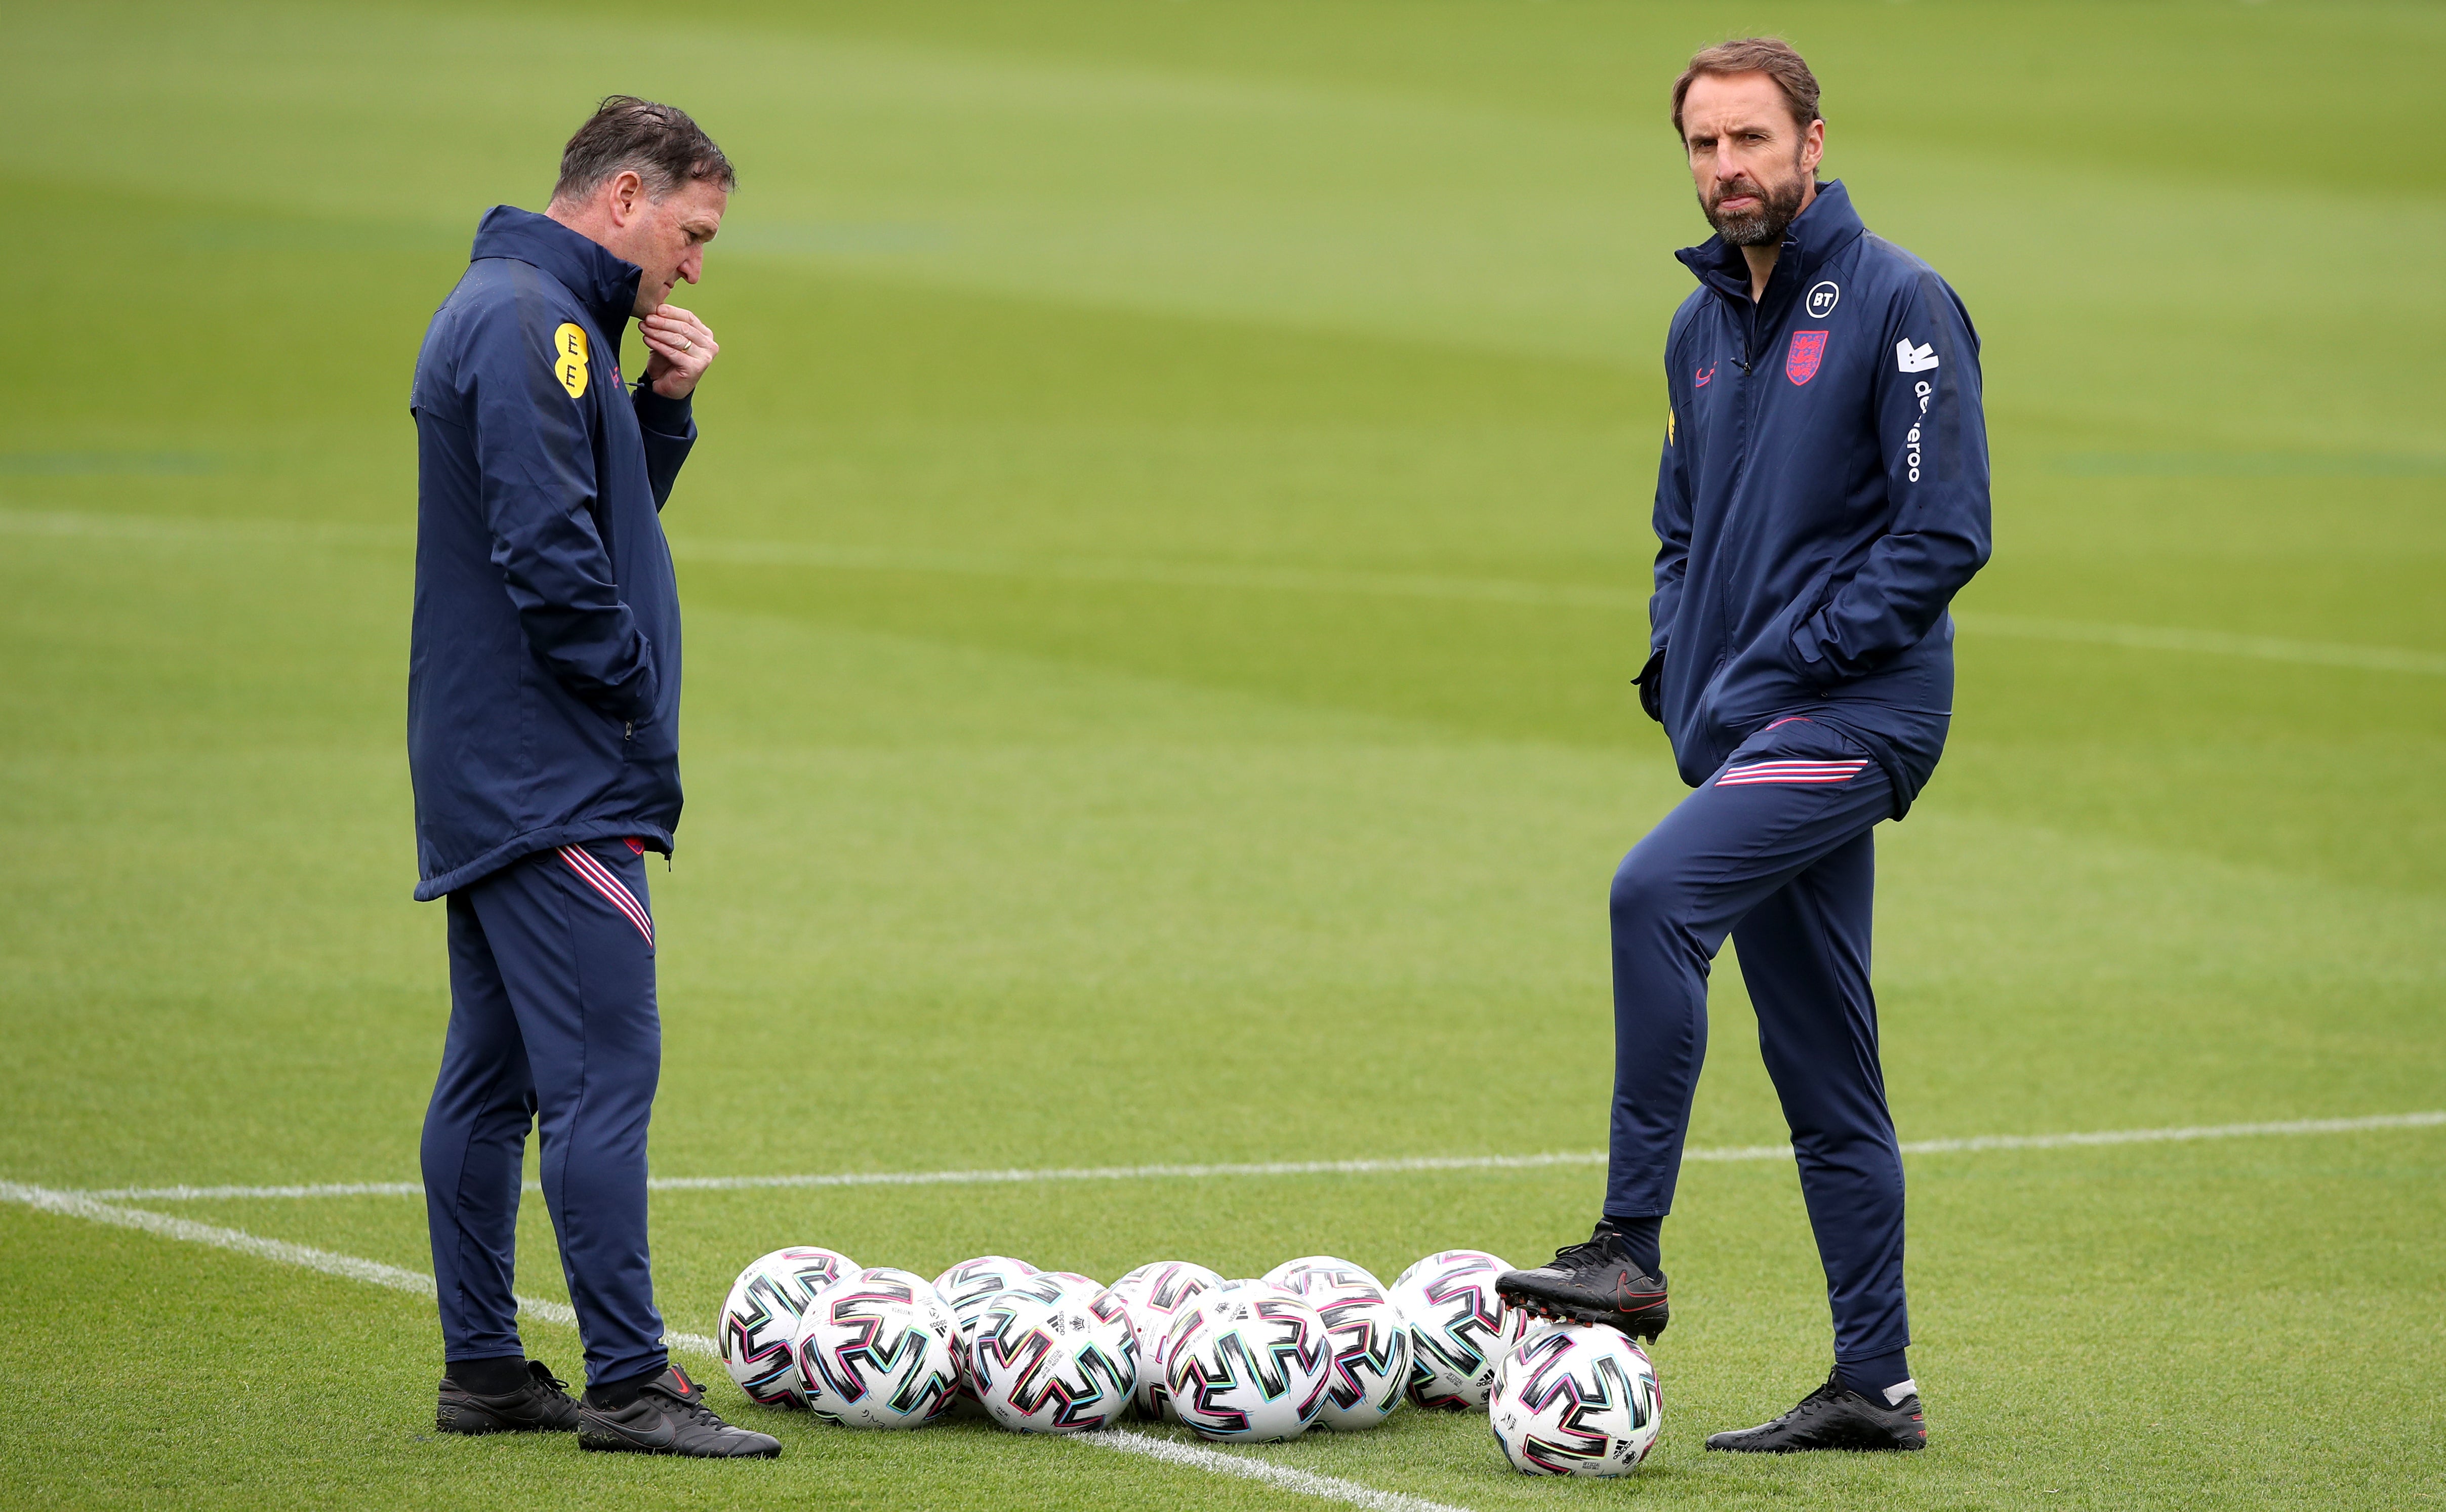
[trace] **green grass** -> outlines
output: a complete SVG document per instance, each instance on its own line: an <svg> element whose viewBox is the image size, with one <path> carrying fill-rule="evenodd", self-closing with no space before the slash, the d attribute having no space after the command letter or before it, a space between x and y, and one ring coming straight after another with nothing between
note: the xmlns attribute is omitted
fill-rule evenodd
<svg viewBox="0 0 2446 1512"><path fill-rule="evenodd" d="M14 850L0 894L0 1179L63 1187L408 1180L445 1009L439 910L417 906L401 724L414 471L405 387L416 343L485 205L539 202L558 143L594 95L631 88L688 104L741 162L744 184L693 303L724 341L669 521L688 619L687 810L675 869L655 873L668 1055L653 1160L666 1176L1514 1153L1600 1145L1609 1050L1602 897L1613 862L1682 791L1627 685L1641 657L1661 335L1700 229L1658 104L1682 57L1734 27L1788 29L1826 80L1832 157L1872 226L1936 262L1985 336L1999 552L1966 602L1953 747L1913 817L1883 831L1877 973L1895 1110L1908 1139L2348 1116L2446 1106L2446 678L1983 633L1978 614L2446 652L2446 170L2421 142L2446 21L2431 7L1415 4L1122 4L9 8L0 187L30 271L0 399L0 810ZM1693 1164L1666 1237L1678 1319L1658 1351L1669 1413L1658 1457L1629 1483L1568 1486L1512 1476L1477 1422L1403 1413L1381 1432L1251 1453L1474 1509L1603 1497L1685 1507L2422 1506L2446 1497L2446 1142L2430 1130L1914 1158L1910 1281L1934 1449L1910 1461L1726 1462L1700 1440L1785 1407L1824 1367L1823 1291L1788 1166ZM970 1427L878 1437L786 1421L776 1465L607 1463L559 1443L442 1443L425 1433L439 1339L416 1298L10 1206L0 1207L0 1327L33 1392L0 1435L0 1504L1319 1506L1277 1488ZM673 1326L701 1332L745 1258L806 1240L924 1271L989 1249L1105 1276L1171 1254L1239 1274L1321 1249L1387 1271L1452 1243L1533 1258L1588 1222L1596 1171L658 1195L657 1279ZM180 1215L423 1270L416 1202L180 1202ZM1693 1143L1771 1144L1782 1129L1729 955ZM562 1295L539 1210L520 1287ZM575 1338L542 1325L531 1342L568 1371Z"/></svg>

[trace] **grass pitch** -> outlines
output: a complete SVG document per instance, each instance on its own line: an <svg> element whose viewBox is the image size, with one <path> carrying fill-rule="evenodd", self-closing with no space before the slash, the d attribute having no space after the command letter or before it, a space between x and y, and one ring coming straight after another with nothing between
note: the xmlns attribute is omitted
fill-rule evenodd
<svg viewBox="0 0 2446 1512"><path fill-rule="evenodd" d="M1906 1140L2328 1118L2446 1107L2446 170L2418 151L2446 24L2428 7L2083 7L1195 4L11 8L0 71L9 221L37 261L0 387L0 794L17 853L0 886L0 1179L60 1188L407 1181L445 1010L439 910L417 906L400 723L414 490L405 386L418 337L487 204L540 204L557 145L595 95L620 88L682 102L734 153L744 183L692 304L724 340L670 513L688 625L686 818L675 869L655 875L668 1052L654 1165L666 1177L1515 1154L1601 1145L1609 1048L1602 899L1612 863L1681 791L1627 684L1641 657L1661 335L1700 226L1658 101L1687 51L1735 28L1785 28L1824 78L1834 172L1875 229L1929 257L1961 289L1985 338L2000 547L1964 600L1960 710L1946 765L1883 850L1878 973L1890 1083ZM1787 1165L1694 1163L1665 1235L1678 1319L1658 1351L1669 1419L1657 1457L1628 1483L1562 1485L1511 1475L1477 1421L1403 1412L1381 1432L1241 1453L1449 1505L2426 1506L2446 1496L2446 1137L2438 1129L1914 1157L1910 1281L1934 1447L1911 1460L1725 1461L1700 1440L1784 1408L1825 1369L1823 1290ZM427 1305L354 1283L0 1203L0 1316L29 1393L0 1432L0 1503L1322 1506L1280 1487L975 1427L863 1436L785 1419L777 1465L681 1465L426 1432L439 1346ZM666 1314L701 1333L744 1259L794 1240L926 1271L987 1249L1103 1276L1171 1254L1240 1274L1321 1249L1390 1272L1455 1243L1528 1260L1586 1229L1599 1173L1546 1170L661 1194L654 1238ZM413 1200L156 1201L198 1220L423 1270ZM1693 1143L1771 1144L1782 1132L1728 954ZM521 1290L562 1296L537 1202ZM531 1348L570 1371L574 1336L538 1325Z"/></svg>

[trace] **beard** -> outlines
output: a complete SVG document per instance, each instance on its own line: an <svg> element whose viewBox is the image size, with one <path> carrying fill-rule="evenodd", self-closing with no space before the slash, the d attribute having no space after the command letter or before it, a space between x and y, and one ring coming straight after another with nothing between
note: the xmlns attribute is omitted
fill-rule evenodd
<svg viewBox="0 0 2446 1512"><path fill-rule="evenodd" d="M1804 188L1804 179L1797 173L1791 180L1774 186L1763 186L1745 177L1718 188L1712 199L1702 198L1703 213L1727 245L1741 247L1778 244L1801 207ZM1721 213L1716 206L1722 199L1740 195L1755 196L1759 201L1755 210L1730 215Z"/></svg>

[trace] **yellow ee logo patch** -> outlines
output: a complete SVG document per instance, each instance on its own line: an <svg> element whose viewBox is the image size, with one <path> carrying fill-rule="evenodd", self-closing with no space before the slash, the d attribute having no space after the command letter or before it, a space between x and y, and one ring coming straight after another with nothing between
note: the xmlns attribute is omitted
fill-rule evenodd
<svg viewBox="0 0 2446 1512"><path fill-rule="evenodd" d="M573 399L582 397L588 386L590 350L586 332L574 323L562 323L554 333L554 375Z"/></svg>

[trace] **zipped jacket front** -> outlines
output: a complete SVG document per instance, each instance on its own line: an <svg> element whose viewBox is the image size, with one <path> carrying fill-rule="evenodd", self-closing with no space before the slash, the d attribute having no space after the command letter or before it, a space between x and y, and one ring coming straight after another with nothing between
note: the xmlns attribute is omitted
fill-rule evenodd
<svg viewBox="0 0 2446 1512"><path fill-rule="evenodd" d="M1665 353L1670 409L1655 502L1656 559L1650 650L1662 653L1660 709L1683 778L1694 787L1708 780L1745 738L1778 719L1806 714L1851 733L1892 777L1899 818L1936 766L1953 700L1951 598L1989 558L1990 507L1978 337L1958 296L1925 262L1866 231L1838 180L1824 185L1790 227L1762 300L1753 303L1745 258L1719 236L1677 254L1703 285L1675 312Z"/></svg>
<svg viewBox="0 0 2446 1512"><path fill-rule="evenodd" d="M410 394L419 444L419 515L407 727L420 858L419 899L436 898L540 850L627 837L668 855L683 802L676 761L682 645L675 574L658 516L696 436L689 402L625 388L618 358L642 271L583 236L541 216L500 205L480 222L468 270L429 323Z"/></svg>

